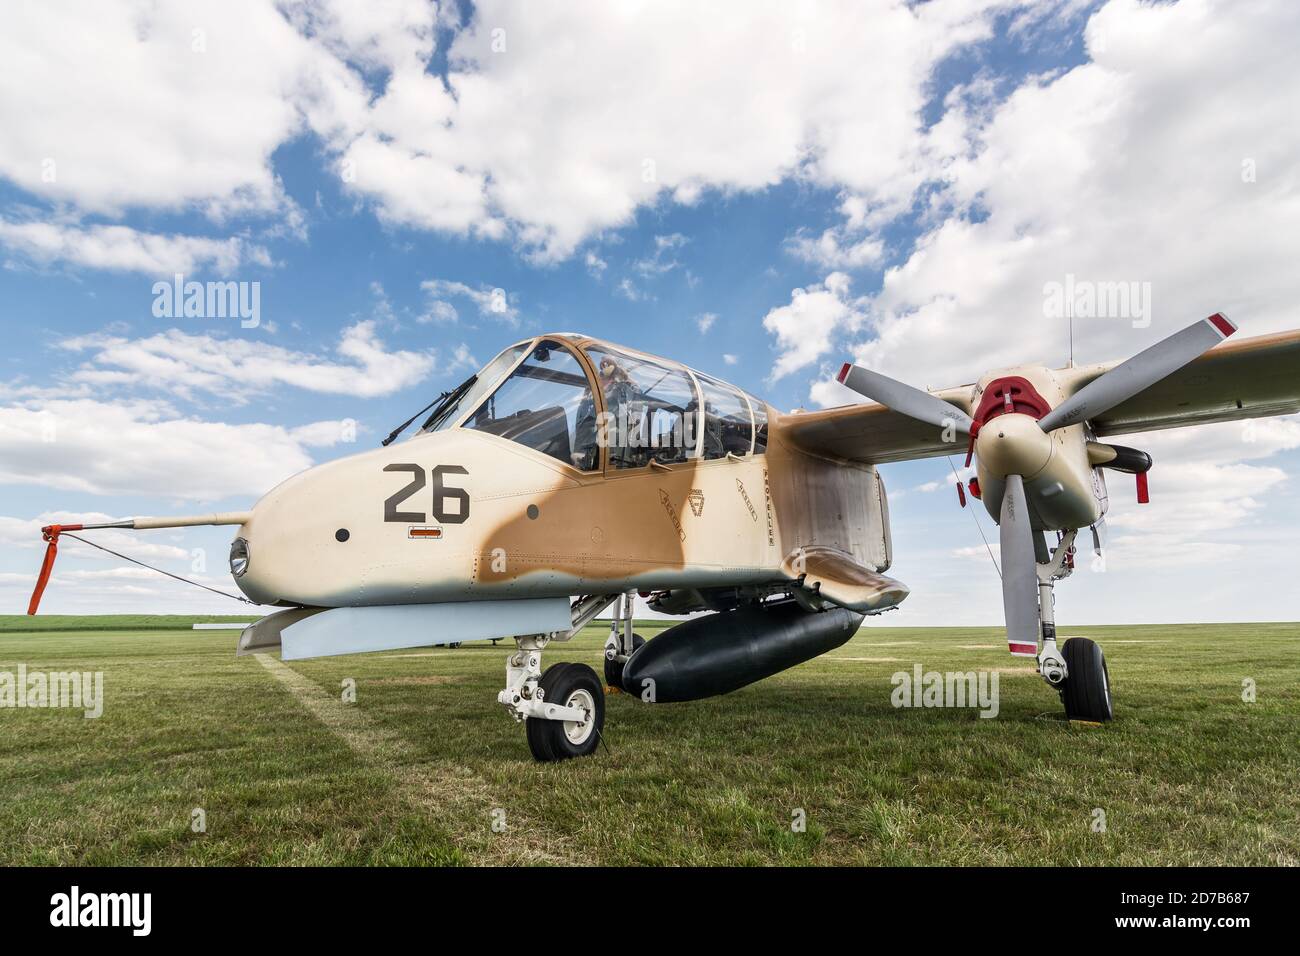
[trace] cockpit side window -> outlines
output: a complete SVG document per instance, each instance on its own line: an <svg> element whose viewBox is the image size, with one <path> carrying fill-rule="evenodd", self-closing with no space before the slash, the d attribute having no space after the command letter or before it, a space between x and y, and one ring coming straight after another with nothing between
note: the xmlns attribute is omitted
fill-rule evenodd
<svg viewBox="0 0 1300 956"><path fill-rule="evenodd" d="M704 401L703 458L708 459L722 458L729 454L743 457L749 454L752 446L753 429L749 406L744 397L736 388L696 372Z"/></svg>
<svg viewBox="0 0 1300 956"><path fill-rule="evenodd" d="M588 356L597 370L598 383L603 392L606 414L601 431L608 446L610 467L618 469L645 467L653 460L661 464L681 463L695 456L698 442L699 403L693 381L685 370L662 364L650 358L633 355L602 346L587 348Z"/></svg>
<svg viewBox="0 0 1300 956"><path fill-rule="evenodd" d="M517 442L583 471L595 470L599 465L594 398L585 370L575 356L553 339L540 341L504 382L462 424L463 428L482 431Z"/></svg>

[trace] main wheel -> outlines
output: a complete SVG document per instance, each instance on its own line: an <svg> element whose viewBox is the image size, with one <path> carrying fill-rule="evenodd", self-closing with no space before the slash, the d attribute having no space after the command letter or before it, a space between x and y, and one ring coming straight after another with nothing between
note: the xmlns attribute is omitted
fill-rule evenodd
<svg viewBox="0 0 1300 956"><path fill-rule="evenodd" d="M1067 677L1060 691L1068 719L1096 722L1107 722L1113 719L1112 701L1107 666L1100 646L1088 638L1073 638L1066 641L1062 648L1062 655L1066 664Z"/></svg>
<svg viewBox="0 0 1300 956"><path fill-rule="evenodd" d="M561 663L550 666L542 675L538 685L544 692L543 701L581 709L587 713L584 721L565 721L531 717L525 720L526 734L531 752L537 761L547 762L589 755L598 747L604 716L604 689L595 671L585 664Z"/></svg>
<svg viewBox="0 0 1300 956"><path fill-rule="evenodd" d="M625 662L606 659L604 663L604 675L606 685L623 690L622 678ZM646 643L645 639L634 633L632 642L633 646L633 653Z"/></svg>

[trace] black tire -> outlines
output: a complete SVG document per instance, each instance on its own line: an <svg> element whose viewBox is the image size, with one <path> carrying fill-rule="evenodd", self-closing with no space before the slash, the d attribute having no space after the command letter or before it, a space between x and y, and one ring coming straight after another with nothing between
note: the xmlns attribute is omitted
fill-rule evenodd
<svg viewBox="0 0 1300 956"><path fill-rule="evenodd" d="M617 689L628 690L623 686L622 678L625 662L606 660L604 662L604 675L606 685ZM647 642L639 635L633 633L633 653Z"/></svg>
<svg viewBox="0 0 1300 956"><path fill-rule="evenodd" d="M1112 701L1107 666L1100 646L1090 639L1073 638L1066 641L1062 648L1062 655L1066 664L1067 677L1060 691L1068 719L1102 723L1113 720Z"/></svg>
<svg viewBox="0 0 1300 956"><path fill-rule="evenodd" d="M544 692L543 701L565 705L576 696L580 698L574 703L592 711L592 715L584 725L572 726L570 722L540 718L525 719L526 734L530 749L535 759L543 763L589 755L598 747L603 726L605 702L603 686L595 671L585 664L561 663L552 666L543 673L538 685Z"/></svg>

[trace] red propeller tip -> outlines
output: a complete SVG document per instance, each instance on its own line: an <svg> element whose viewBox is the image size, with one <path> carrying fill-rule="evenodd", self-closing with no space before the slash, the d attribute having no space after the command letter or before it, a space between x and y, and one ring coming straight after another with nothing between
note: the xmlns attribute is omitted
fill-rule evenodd
<svg viewBox="0 0 1300 956"><path fill-rule="evenodd" d="M851 363L845 362L837 376L837 381L843 384L846 380L852 367Z"/></svg>
<svg viewBox="0 0 1300 956"><path fill-rule="evenodd" d="M1226 317L1220 313L1215 313L1207 319L1225 338L1230 336L1238 330L1238 327Z"/></svg>

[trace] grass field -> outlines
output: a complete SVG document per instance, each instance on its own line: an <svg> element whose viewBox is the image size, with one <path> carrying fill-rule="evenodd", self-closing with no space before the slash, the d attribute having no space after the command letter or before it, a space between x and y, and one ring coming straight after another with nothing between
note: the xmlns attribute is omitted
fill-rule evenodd
<svg viewBox="0 0 1300 956"><path fill-rule="evenodd" d="M497 706L508 642L281 664L277 657L234 657L235 631L147 630L150 620L133 620L129 630L26 630L0 619L0 671L103 671L106 701L99 720L68 709L0 709L0 862L7 864L470 864L516 862L719 864L1296 864L1300 859L1300 624L1074 628L1104 644L1110 666L1118 720L1101 729L1063 722L1058 699L1021 660L1007 656L1000 629L867 629L826 656L728 696L690 704L650 706L621 694L608 699L605 750L590 759L542 766L531 761L522 731ZM931 670L1000 670L1000 715L982 720L974 710L892 708L890 676L916 662ZM605 629L593 627L568 644L551 646L543 659L598 662ZM343 680L355 680L356 703L340 701ZM1242 701L1242 681L1256 681L1257 702ZM196 807L206 814L206 833L191 829ZM806 813L806 832L790 827L796 809ZM1105 813L1106 832L1095 832L1096 809Z"/></svg>

